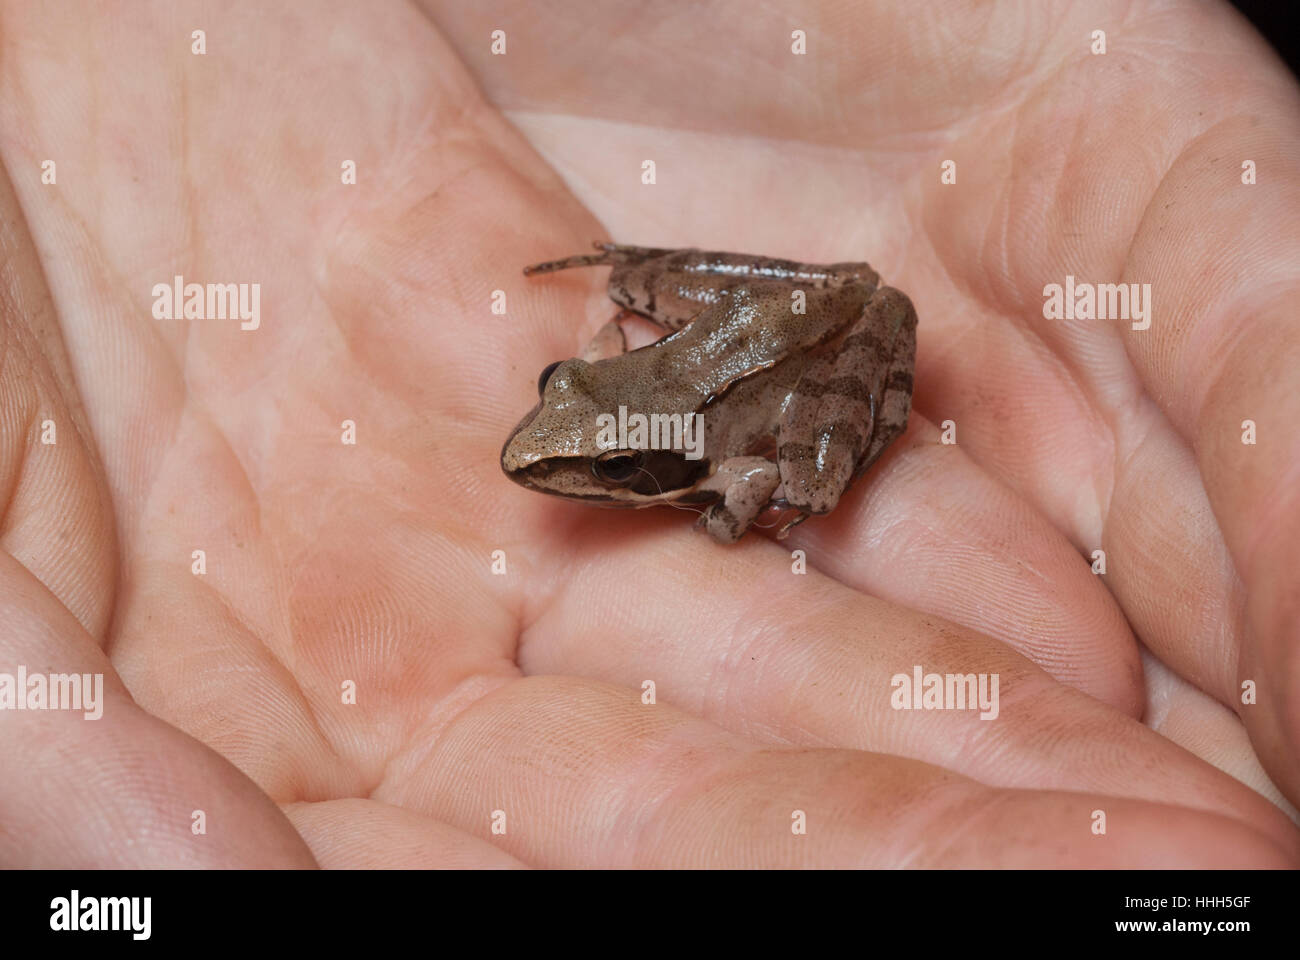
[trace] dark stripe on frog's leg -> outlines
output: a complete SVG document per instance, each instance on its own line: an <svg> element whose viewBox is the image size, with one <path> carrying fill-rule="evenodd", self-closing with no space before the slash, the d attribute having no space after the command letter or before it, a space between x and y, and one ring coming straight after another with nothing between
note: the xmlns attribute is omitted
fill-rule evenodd
<svg viewBox="0 0 1300 960"><path fill-rule="evenodd" d="M722 499L706 510L698 522L717 542L727 544L736 542L749 528L757 517L768 505L782 477L776 463L761 457L747 456L725 460L708 482L708 486L722 494Z"/></svg>
<svg viewBox="0 0 1300 960"><path fill-rule="evenodd" d="M688 324L708 305L730 294L730 287L719 284L715 278L697 276L670 271L662 257L648 262L630 266L616 266L610 275L607 291L610 298L625 309L636 313L669 331L680 330Z"/></svg>
<svg viewBox="0 0 1300 960"><path fill-rule="evenodd" d="M833 377L824 386L824 395L835 395L862 402L870 403L870 386L858 375L841 375Z"/></svg>
<svg viewBox="0 0 1300 960"><path fill-rule="evenodd" d="M899 327L883 388L882 400L878 410L873 436L855 472L855 477L866 471L881 455L890 443L905 432L910 413L913 389L917 316L910 299L900 291L890 287L882 287L874 293L867 307L867 313L883 317L892 317Z"/></svg>

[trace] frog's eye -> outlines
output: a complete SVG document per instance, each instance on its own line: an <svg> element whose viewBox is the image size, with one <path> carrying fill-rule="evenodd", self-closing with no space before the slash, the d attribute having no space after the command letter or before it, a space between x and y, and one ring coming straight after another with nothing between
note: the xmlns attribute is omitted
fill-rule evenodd
<svg viewBox="0 0 1300 960"><path fill-rule="evenodd" d="M641 465L642 453L636 450L611 450L602 454L593 461L592 470L597 479L612 485L625 485L635 478Z"/></svg>
<svg viewBox="0 0 1300 960"><path fill-rule="evenodd" d="M557 367L560 365L561 361L555 361L546 366L542 371L538 380L538 392L540 398L544 393L545 388L550 377Z"/></svg>

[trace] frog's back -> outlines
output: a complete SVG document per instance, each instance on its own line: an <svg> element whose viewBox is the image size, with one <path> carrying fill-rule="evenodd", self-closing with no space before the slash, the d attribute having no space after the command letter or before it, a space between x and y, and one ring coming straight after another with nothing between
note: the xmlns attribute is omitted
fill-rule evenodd
<svg viewBox="0 0 1300 960"><path fill-rule="evenodd" d="M789 286L758 283L734 289L719 302L705 307L690 325L648 346L621 356L628 378L647 388L645 398L665 395L682 404L692 395L702 402L722 395L740 381L760 371L770 369L790 357L807 353L837 337L860 313L869 295L867 288L855 286L806 291L803 313L796 313Z"/></svg>

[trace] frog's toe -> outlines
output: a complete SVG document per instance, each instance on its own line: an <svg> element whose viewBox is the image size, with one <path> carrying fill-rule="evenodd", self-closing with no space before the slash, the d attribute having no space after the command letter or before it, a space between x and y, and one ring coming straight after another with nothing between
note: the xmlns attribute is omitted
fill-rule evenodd
<svg viewBox="0 0 1300 960"><path fill-rule="evenodd" d="M748 528L749 521L738 515L723 502L719 502L708 509L701 517L699 522L714 540L722 544L732 544L738 541Z"/></svg>
<svg viewBox="0 0 1300 960"><path fill-rule="evenodd" d="M791 530L809 518L811 514L804 512L799 512L779 529L776 535L776 539L781 540L786 538Z"/></svg>

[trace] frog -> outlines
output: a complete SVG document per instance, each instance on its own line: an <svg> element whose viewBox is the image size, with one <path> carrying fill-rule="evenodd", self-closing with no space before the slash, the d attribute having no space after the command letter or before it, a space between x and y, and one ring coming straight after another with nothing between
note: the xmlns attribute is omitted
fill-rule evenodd
<svg viewBox="0 0 1300 960"><path fill-rule="evenodd" d="M766 515L775 515L780 539L809 517L830 514L850 487L907 428L913 392L917 315L910 299L864 262L816 264L763 256L685 248L657 248L597 242L594 252L526 266L524 276L535 277L573 268L610 266L606 294L620 308L577 357L547 364L538 378L538 401L509 434L499 458L506 477L528 489L577 502L617 508L640 508L665 504L698 511L698 525L719 544L734 544ZM684 432L652 448L609 430L612 420L630 410L702 424L702 437L690 445ZM664 335L648 345L629 351L623 326L634 314L652 323Z"/></svg>

